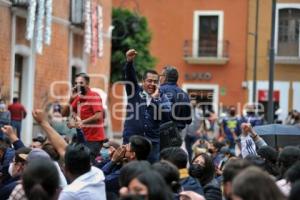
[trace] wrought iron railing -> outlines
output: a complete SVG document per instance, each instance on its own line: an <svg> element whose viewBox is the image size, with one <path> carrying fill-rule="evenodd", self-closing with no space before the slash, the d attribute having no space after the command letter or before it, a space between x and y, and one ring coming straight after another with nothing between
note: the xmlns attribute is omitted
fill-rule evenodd
<svg viewBox="0 0 300 200"><path fill-rule="evenodd" d="M203 40L199 41L191 40L185 40L183 46L183 51L184 57L199 57L197 58L206 57L213 57L211 58L218 57L228 58L229 56L229 41L225 40L226 41L219 41Z"/></svg>

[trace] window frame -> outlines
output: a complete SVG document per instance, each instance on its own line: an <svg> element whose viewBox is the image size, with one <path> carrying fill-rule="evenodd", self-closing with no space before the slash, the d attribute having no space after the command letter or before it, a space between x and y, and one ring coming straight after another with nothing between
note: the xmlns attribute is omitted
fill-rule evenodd
<svg viewBox="0 0 300 200"><path fill-rule="evenodd" d="M193 57L203 57L198 55L198 42L197 42L199 39L199 25L200 27L199 17L204 16L217 16L218 18L218 39L217 56L218 58L223 57L223 48L224 28L224 12L220 10L208 10L206 11L202 10L201 10L194 11L193 37Z"/></svg>
<svg viewBox="0 0 300 200"><path fill-rule="evenodd" d="M299 36L299 43L298 52L298 56L278 56L278 52L279 34L279 11L283 9L299 9L300 11L300 3L277 3L276 5L276 9L275 26L275 42L274 40L275 48L275 53L276 57L283 58L299 58L300 56L300 33Z"/></svg>

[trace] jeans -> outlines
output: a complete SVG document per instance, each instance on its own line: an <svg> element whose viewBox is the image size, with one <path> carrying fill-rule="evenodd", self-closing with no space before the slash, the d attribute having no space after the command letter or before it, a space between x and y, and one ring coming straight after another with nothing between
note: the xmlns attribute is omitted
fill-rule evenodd
<svg viewBox="0 0 300 200"><path fill-rule="evenodd" d="M13 120L11 120L11 124L17 131L17 135L20 140L20 135L21 131L22 123L21 121Z"/></svg>

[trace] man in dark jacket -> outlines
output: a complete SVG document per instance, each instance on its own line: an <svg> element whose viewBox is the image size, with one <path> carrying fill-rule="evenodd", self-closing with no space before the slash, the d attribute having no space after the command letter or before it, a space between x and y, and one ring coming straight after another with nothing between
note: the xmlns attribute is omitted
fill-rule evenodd
<svg viewBox="0 0 300 200"><path fill-rule="evenodd" d="M158 86L158 80L159 78L157 72L152 70L149 70L144 73L142 83L142 87L139 86L137 79L135 70L133 64L134 59L137 53L134 49L132 49L126 52L126 57L127 61L125 65L124 72L124 76L126 83L126 91L128 99L126 120L125 121L123 135L123 143L126 144L129 142L129 138L133 135L140 135L145 137L151 141L152 145L152 150L149 156L148 160L153 163L159 159L159 148L160 143L159 128L163 121L170 121L171 110L170 103L165 95L160 92Z"/></svg>
<svg viewBox="0 0 300 200"><path fill-rule="evenodd" d="M161 133L160 137L162 142L160 146L161 150L167 147L172 146L181 146L182 142L181 137L181 132L186 126L192 122L191 110L190 100L188 94L181 89L177 84L178 78L179 77L178 72L176 68L172 66L165 66L160 77L160 91L166 95L171 104L172 113L171 116L173 123L166 122L162 127L164 127ZM175 140L176 137L178 141Z"/></svg>

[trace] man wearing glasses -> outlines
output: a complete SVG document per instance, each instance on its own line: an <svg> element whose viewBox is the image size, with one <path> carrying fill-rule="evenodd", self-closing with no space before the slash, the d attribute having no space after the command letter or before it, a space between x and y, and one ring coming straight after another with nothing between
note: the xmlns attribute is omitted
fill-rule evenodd
<svg viewBox="0 0 300 200"><path fill-rule="evenodd" d="M124 68L124 76L126 83L126 91L128 99L126 120L125 121L123 135L123 143L126 144L129 142L129 138L133 135L141 135L147 138L151 141L152 145L152 149L148 158L149 161L152 162L159 160L160 142L159 130L160 124L164 121L170 120L171 110L170 103L166 97L159 90L159 77L157 72L153 70L147 70L144 74L142 80L142 86L139 86L137 79L136 74L133 63L135 56L136 58L137 52L133 49L131 49L126 52L126 57L127 61Z"/></svg>

